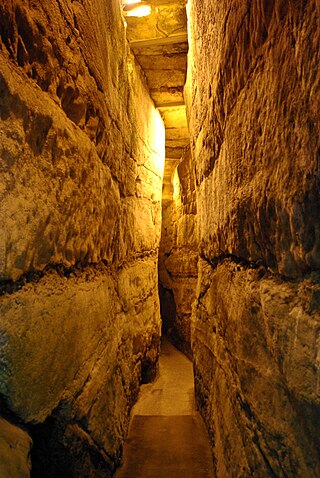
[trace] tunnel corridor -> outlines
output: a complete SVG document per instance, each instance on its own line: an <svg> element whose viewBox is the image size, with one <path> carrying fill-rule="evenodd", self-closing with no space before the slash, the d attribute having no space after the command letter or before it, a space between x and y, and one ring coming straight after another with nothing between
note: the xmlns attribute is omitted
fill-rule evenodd
<svg viewBox="0 0 320 478"><path fill-rule="evenodd" d="M320 474L320 151L320 0L1 0L0 5L0 478L172 478L176 476L224 478L318 478Z"/></svg>
<svg viewBox="0 0 320 478"><path fill-rule="evenodd" d="M153 1L149 15L135 16L134 11L144 7L134 3L126 4L126 0L122 1L126 34L129 44L146 77L150 94L163 120L165 128L165 157L162 193L162 213L161 236L159 248L159 291L163 330L179 348L191 358L191 314L192 304L195 299L195 292L198 273L198 248L196 234L196 203L194 177L190 149L190 141L186 113L186 107L183 93L187 74L188 32L186 0L172 1Z"/></svg>

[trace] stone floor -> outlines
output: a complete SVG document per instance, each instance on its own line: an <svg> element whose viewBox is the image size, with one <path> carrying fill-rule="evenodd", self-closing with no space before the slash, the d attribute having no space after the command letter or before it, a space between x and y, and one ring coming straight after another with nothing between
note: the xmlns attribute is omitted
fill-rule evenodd
<svg viewBox="0 0 320 478"><path fill-rule="evenodd" d="M208 478L213 477L213 469L208 437L201 418L196 409L194 398L193 377L192 363L180 352L164 339L160 361L160 369L158 378L155 382L143 386L138 401L133 410L128 438L124 448L123 464L116 474L114 478Z"/></svg>

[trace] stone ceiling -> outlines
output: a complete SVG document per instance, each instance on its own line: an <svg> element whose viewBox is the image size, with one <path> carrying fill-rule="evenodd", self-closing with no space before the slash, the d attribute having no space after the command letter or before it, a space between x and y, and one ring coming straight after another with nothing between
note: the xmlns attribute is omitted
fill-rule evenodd
<svg viewBox="0 0 320 478"><path fill-rule="evenodd" d="M151 7L151 14L144 17L136 17L126 16L127 30L127 38L132 50L145 73L148 82L150 93L163 118L166 129L166 159L164 183L168 185L171 180L172 173L185 148L189 143L189 139L183 93L183 89L186 77L188 44L186 6L187 0L151 0L147 2Z"/></svg>

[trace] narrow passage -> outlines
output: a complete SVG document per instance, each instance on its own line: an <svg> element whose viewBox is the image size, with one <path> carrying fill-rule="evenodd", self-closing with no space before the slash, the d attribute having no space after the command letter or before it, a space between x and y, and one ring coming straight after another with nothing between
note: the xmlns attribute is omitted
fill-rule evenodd
<svg viewBox="0 0 320 478"><path fill-rule="evenodd" d="M185 355L180 352L167 340L163 339L161 351L158 378L155 382L143 386L137 403L133 409L129 433L124 449L123 464L116 474L114 478L208 478L213 477L213 470L211 453L207 433L201 418L195 407L192 363Z"/></svg>

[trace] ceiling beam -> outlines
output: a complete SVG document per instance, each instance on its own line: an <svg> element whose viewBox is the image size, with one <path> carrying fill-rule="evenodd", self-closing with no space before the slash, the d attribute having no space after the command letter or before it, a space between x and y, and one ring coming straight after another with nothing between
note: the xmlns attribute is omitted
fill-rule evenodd
<svg viewBox="0 0 320 478"><path fill-rule="evenodd" d="M183 101L178 101L174 102L168 102L164 103L156 102L156 108L174 108L178 107L185 106L185 102Z"/></svg>
<svg viewBox="0 0 320 478"><path fill-rule="evenodd" d="M187 42L188 41L188 37L187 33L184 34L171 36L158 38L149 39L145 40L141 40L129 42L131 48L137 48L153 46L169 45L174 44Z"/></svg>
<svg viewBox="0 0 320 478"><path fill-rule="evenodd" d="M151 4L154 6L159 6L171 4L180 4L184 6L186 5L187 1L188 0L148 0L150 4Z"/></svg>

